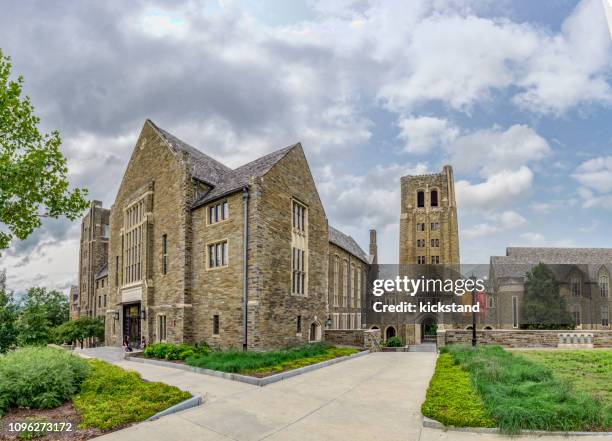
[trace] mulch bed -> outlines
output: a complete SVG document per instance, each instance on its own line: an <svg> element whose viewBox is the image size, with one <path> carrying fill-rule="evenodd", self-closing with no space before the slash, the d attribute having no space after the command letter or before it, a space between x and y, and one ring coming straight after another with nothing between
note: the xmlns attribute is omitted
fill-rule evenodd
<svg viewBox="0 0 612 441"><path fill-rule="evenodd" d="M34 437L32 439L49 441L54 440L68 440L75 441L86 440L111 432L125 428L126 426L119 427L106 431L96 428L80 429L77 427L80 421L80 416L77 410L73 406L72 402L68 401L60 406L52 409L38 409L18 408L10 409L0 420L0 440L20 440L19 432L9 432L9 423L45 422L54 423L72 423L71 431L40 433L33 433Z"/></svg>

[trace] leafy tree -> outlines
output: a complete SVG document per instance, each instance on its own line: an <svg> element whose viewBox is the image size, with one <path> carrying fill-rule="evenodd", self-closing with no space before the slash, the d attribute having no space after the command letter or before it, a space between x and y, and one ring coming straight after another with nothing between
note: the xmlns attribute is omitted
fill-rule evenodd
<svg viewBox="0 0 612 441"><path fill-rule="evenodd" d="M527 280L525 284L525 293L521 308L521 328L526 329L574 329L574 324L571 313L567 309L565 300L560 294L559 286L553 273L547 265L540 263L526 274Z"/></svg>
<svg viewBox="0 0 612 441"><path fill-rule="evenodd" d="M0 275L0 353L4 353L16 344L17 338L16 322L17 318L17 306L14 301L12 293L7 292L4 281L5 279L5 274L3 271Z"/></svg>
<svg viewBox="0 0 612 441"><path fill-rule="evenodd" d="M64 294L55 290L47 291L46 288L34 287L29 289L22 302L19 318L17 323L18 335L18 341L20 345L35 344L45 344L52 340L52 329L69 319L69 309L68 300Z"/></svg>
<svg viewBox="0 0 612 441"><path fill-rule="evenodd" d="M0 49L0 177L0 225L4 226L0 232L0 250L7 248L14 236L24 241L41 223L41 217L56 218L63 215L74 221L86 209L88 204L85 198L87 191L83 189L69 190L66 161L60 150L61 139L57 130L45 135L38 128L39 118L34 115L34 109L28 96L22 97L23 77L19 76L16 80L10 80L11 68L10 58L3 55Z"/></svg>
<svg viewBox="0 0 612 441"><path fill-rule="evenodd" d="M84 340L88 338L95 338L99 340L104 340L104 325L101 319L83 316L75 320L65 322L54 329L54 335L58 343L79 343L82 349Z"/></svg>

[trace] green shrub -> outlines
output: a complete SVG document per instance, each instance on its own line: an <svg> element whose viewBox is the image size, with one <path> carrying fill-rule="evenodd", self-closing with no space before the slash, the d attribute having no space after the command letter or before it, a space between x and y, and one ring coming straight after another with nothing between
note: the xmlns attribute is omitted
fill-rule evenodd
<svg viewBox="0 0 612 441"><path fill-rule="evenodd" d="M443 353L439 356L436 366L435 371L426 394L426 399L421 408L422 414L436 420L447 426L466 427L492 427L496 424L491 418L487 417L483 403L471 383L468 374L458 365L454 365L451 354Z"/></svg>
<svg viewBox="0 0 612 441"><path fill-rule="evenodd" d="M172 386L156 382L145 382L138 373L126 371L120 368L98 360L91 360L91 374L82 384L80 393L72 400L81 417L80 428L95 427L105 430L113 428L126 424L145 420L158 412L174 405L190 397L189 393Z"/></svg>
<svg viewBox="0 0 612 441"><path fill-rule="evenodd" d="M227 372L237 373L256 372L263 372L273 367L277 367L286 363L307 358L327 355L327 359L336 357L331 351L343 349L347 350L346 356L357 351L350 348L336 348L324 343L317 343L299 346L283 350L264 352L245 352L236 350L222 351L213 351L205 355L194 355L186 359L187 364L198 367Z"/></svg>
<svg viewBox="0 0 612 441"><path fill-rule="evenodd" d="M522 356L509 352L498 346L480 346L476 348L459 345L450 345L445 351L453 356L454 361L469 373L473 384L484 402L487 412L497 423L501 430L507 433L517 433L524 430L573 431L587 431L608 430L602 405L588 394L575 390L567 381L557 378L551 369L528 360Z"/></svg>
<svg viewBox="0 0 612 441"><path fill-rule="evenodd" d="M156 343L146 347L143 352L144 356L148 358L156 358L170 360L184 360L189 357L196 355L200 356L207 354L209 350L207 345L197 345L195 346L182 343L183 344L163 343Z"/></svg>
<svg viewBox="0 0 612 441"><path fill-rule="evenodd" d="M396 336L394 336L389 338L388 338L385 343L385 346L388 347L402 347L403 345L400 338Z"/></svg>
<svg viewBox="0 0 612 441"><path fill-rule="evenodd" d="M89 367L86 361L65 351L57 349L44 347L23 348L0 357L0 413L11 407L50 408L57 407L78 392L80 384L88 376Z"/></svg>

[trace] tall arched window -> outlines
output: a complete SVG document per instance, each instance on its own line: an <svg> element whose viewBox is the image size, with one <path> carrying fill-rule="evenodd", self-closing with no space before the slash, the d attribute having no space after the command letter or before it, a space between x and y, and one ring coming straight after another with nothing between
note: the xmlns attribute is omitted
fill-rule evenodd
<svg viewBox="0 0 612 441"><path fill-rule="evenodd" d="M608 297L609 295L609 278L607 274L601 274L599 278L599 285L600 293L601 297Z"/></svg>
<svg viewBox="0 0 612 441"><path fill-rule="evenodd" d="M430 196L431 207L438 207L438 191L436 190L432 190Z"/></svg>
<svg viewBox="0 0 612 441"><path fill-rule="evenodd" d="M424 191L418 191L417 194L417 207L421 208L425 206L425 202Z"/></svg>

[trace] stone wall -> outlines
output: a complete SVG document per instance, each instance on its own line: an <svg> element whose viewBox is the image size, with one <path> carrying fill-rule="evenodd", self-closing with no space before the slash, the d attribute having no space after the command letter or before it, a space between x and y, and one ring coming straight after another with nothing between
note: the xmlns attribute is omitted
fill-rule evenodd
<svg viewBox="0 0 612 441"><path fill-rule="evenodd" d="M330 330L325 330L325 342L335 345L351 346L355 347L368 349L377 348L380 341L380 330L377 329L373 330L341 330L334 329Z"/></svg>
<svg viewBox="0 0 612 441"><path fill-rule="evenodd" d="M559 343L559 333L569 333L562 330L524 330L509 329L505 330L477 330L477 342L480 344L493 344L511 348L528 347L552 347L556 348ZM449 344L471 344L472 336L472 330L447 329L447 330L438 331L437 338L438 348ZM595 330L583 331L577 330L569 332L579 334L584 333L593 334L593 347L612 347L612 330Z"/></svg>

